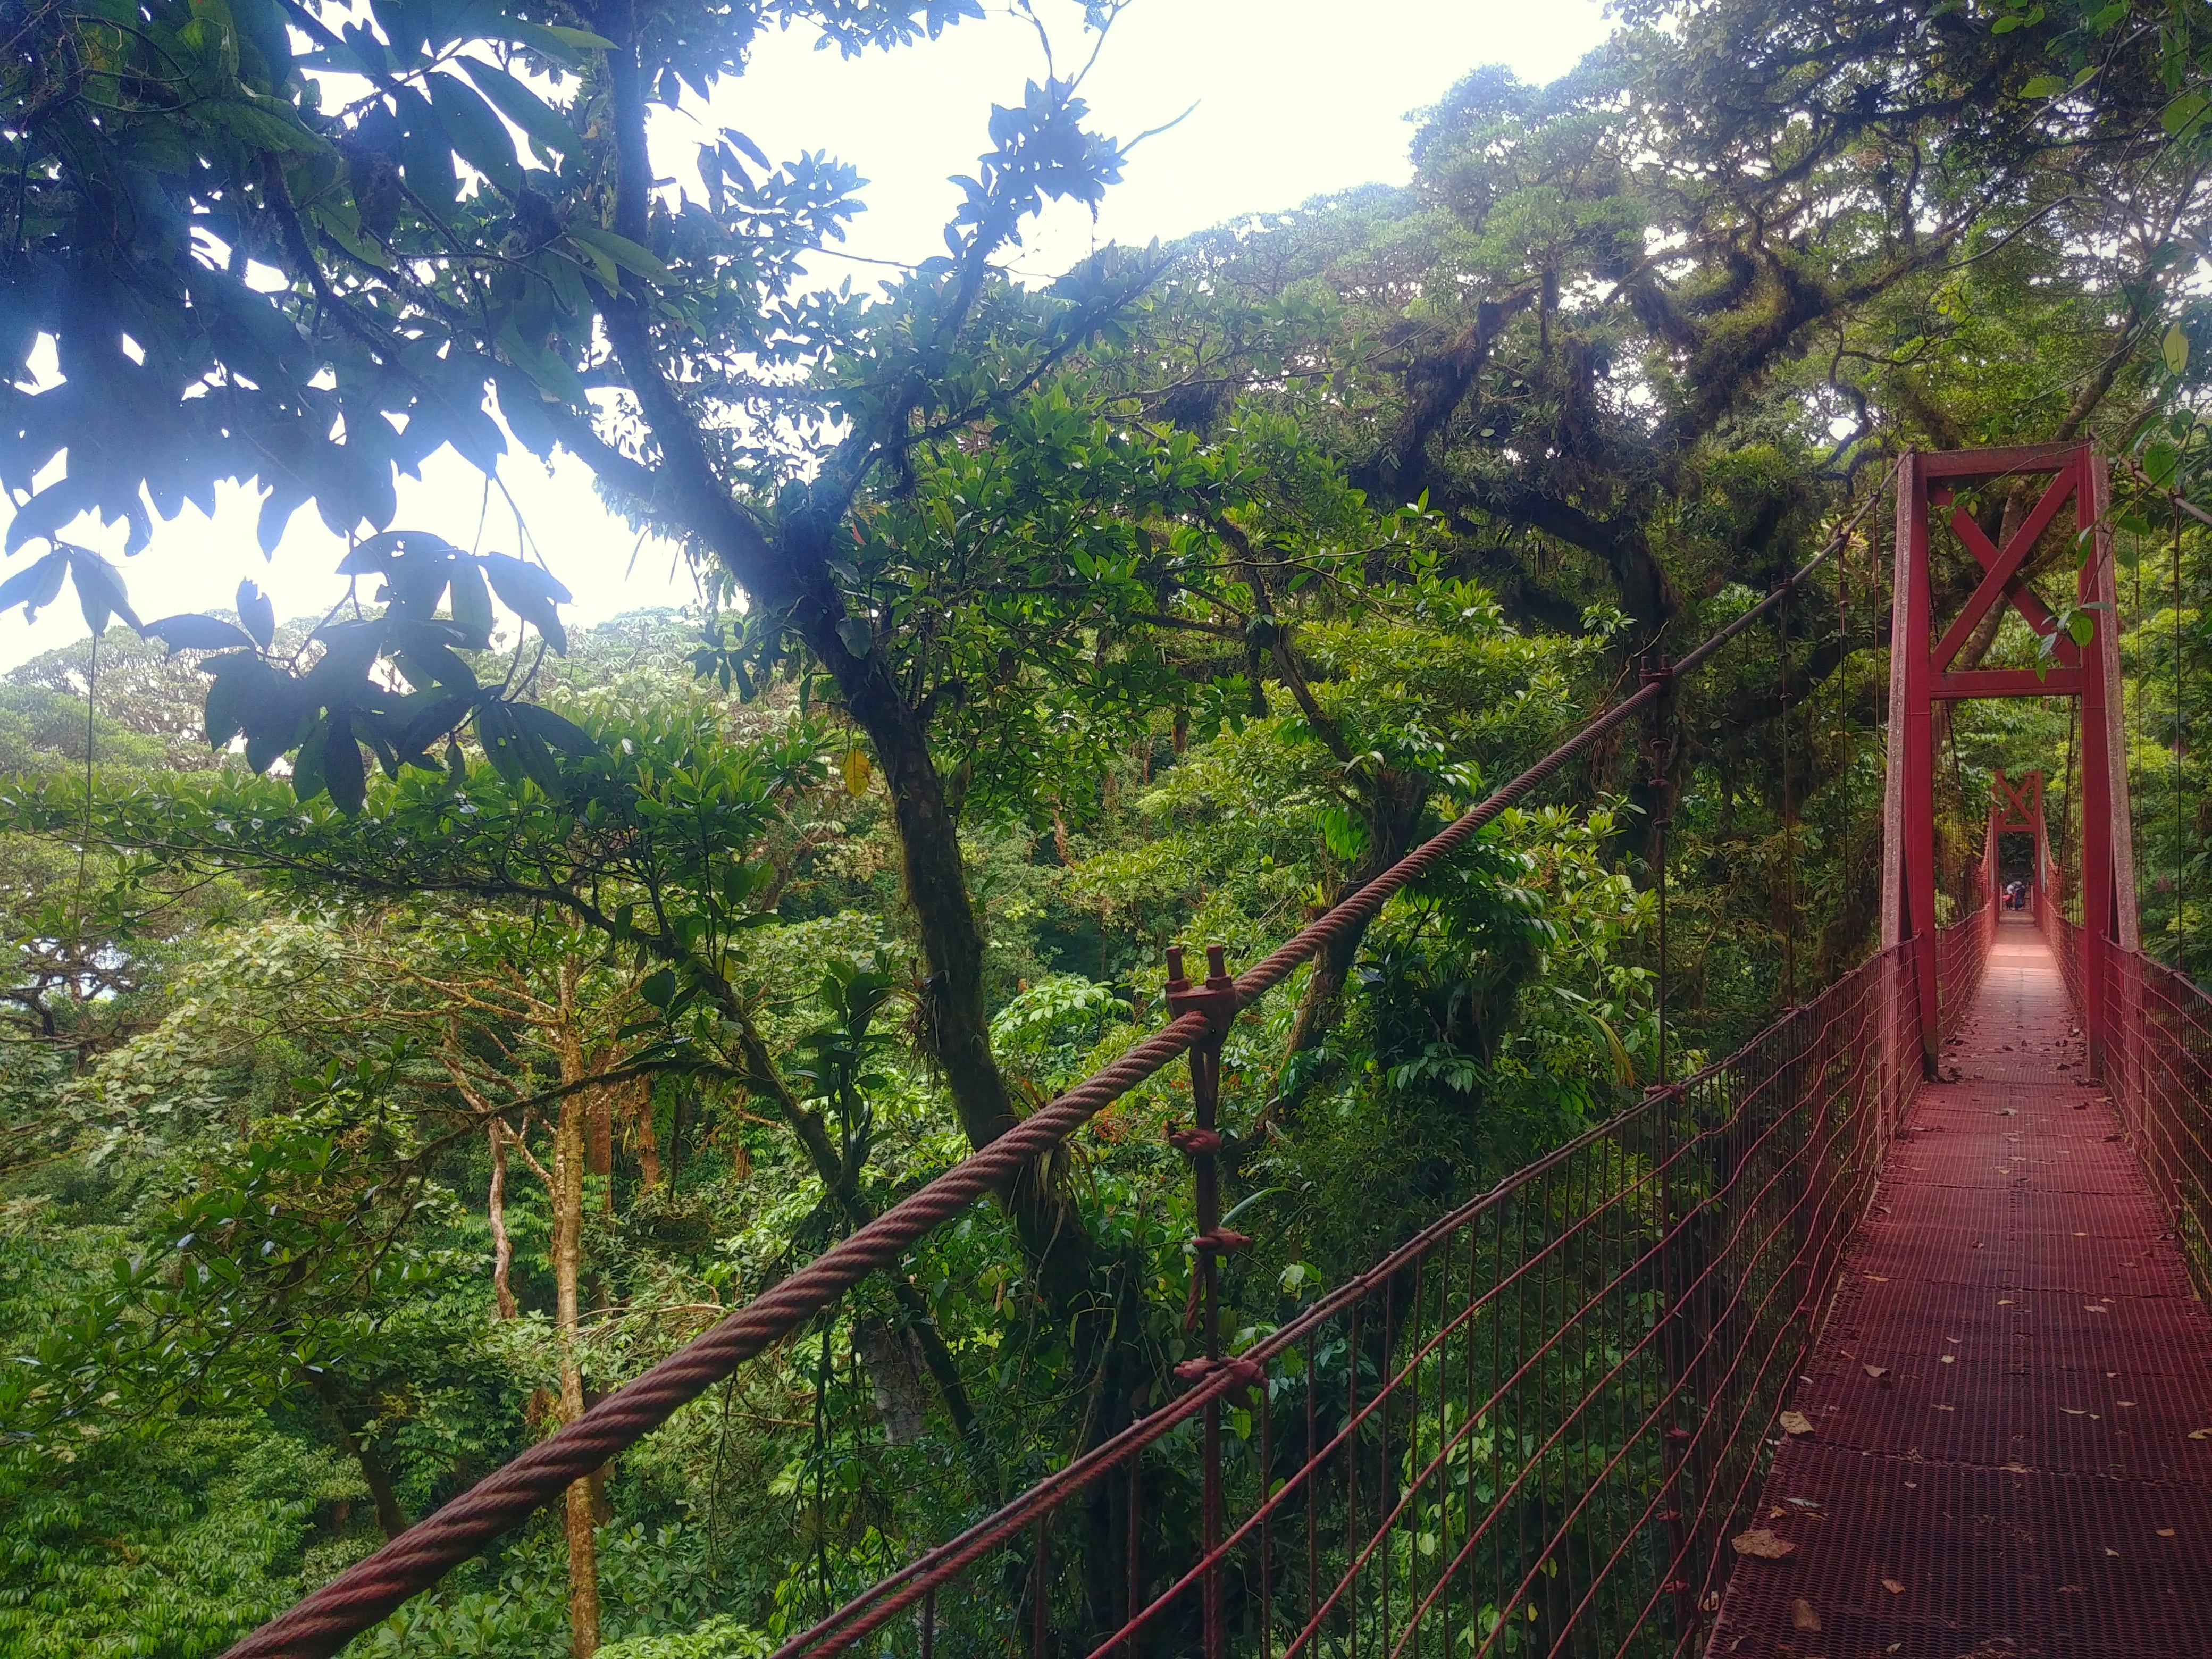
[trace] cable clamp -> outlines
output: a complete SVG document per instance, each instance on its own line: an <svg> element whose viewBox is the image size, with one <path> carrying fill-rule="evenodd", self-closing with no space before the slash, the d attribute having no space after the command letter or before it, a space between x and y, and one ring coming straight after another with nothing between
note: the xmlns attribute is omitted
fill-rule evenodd
<svg viewBox="0 0 2212 1659"><path fill-rule="evenodd" d="M1267 1382L1266 1366L1261 1361L1243 1357L1213 1358L1199 1357L1179 1363L1174 1369L1174 1375L1179 1381L1194 1385L1202 1384L1218 1371L1226 1371L1244 1387L1249 1389L1264 1387Z"/></svg>
<svg viewBox="0 0 2212 1659"><path fill-rule="evenodd" d="M1206 946L1208 975L1201 985L1193 985L1185 975L1182 946L1170 946L1167 951L1169 978L1165 989L1166 1000L1173 1017L1196 1011L1206 1017L1211 1036L1217 1042L1226 1036L1238 1009L1235 982L1225 969L1225 948L1218 944Z"/></svg>

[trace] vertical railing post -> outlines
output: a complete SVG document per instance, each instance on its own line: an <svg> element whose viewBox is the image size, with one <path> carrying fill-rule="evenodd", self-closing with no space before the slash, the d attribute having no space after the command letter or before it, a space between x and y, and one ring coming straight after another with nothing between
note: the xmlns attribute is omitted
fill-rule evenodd
<svg viewBox="0 0 2212 1659"><path fill-rule="evenodd" d="M1188 1050L1194 1121L1189 1129L1173 1132L1170 1142L1193 1161L1196 1219L1193 1298L1186 1316L1186 1329L1196 1323L1203 1343L1201 1358L1179 1364L1176 1374L1185 1381L1203 1381L1223 1363L1218 1282L1220 1259L1249 1244L1249 1238L1222 1228L1219 1205L1218 1109L1222 1048L1237 1006L1234 981L1226 973L1224 946L1206 946L1208 975L1203 985L1194 987L1186 975L1182 946L1169 949L1167 1000L1173 1015L1200 1011L1207 1019L1207 1030ZM1222 1534L1220 1411L1218 1396L1208 1401L1203 1410L1202 1594L1205 1659L1223 1659L1219 1559Z"/></svg>

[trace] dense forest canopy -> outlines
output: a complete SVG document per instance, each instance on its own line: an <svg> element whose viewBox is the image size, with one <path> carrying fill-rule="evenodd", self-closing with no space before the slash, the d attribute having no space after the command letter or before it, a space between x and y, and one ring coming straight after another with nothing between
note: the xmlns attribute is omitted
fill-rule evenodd
<svg viewBox="0 0 2212 1659"><path fill-rule="evenodd" d="M1413 175L1022 284L1003 265L1045 204L1101 200L1128 149L1095 128L1079 65L1113 46L1119 0L1030 9L1056 64L1001 107L939 252L866 294L809 285L800 264L859 205L836 148L780 163L702 115L763 29L805 28L843 54L903 51L982 13L974 0L512 0L435 8L410 0L26 0L0 14L0 288L10 610L76 598L94 635L0 684L0 908L14 956L0 1010L0 1652L211 1654L1026 1114L1160 1020L1168 943L1217 939L1249 962L1604 705L1644 663L1739 615L1880 489L1901 450L2089 437L2114 456L2146 942L2187 965L2209 915L2197 732L2212 702L2205 628L2212 29L2187 0L1620 3L1609 43L1549 87L1476 66L1413 127ZM1776 619L1263 1003L1224 1059L1227 1201L1256 1243L1225 1275L1245 1342L1432 1218L1660 1081L1656 875L1667 865L1668 1075L1726 1049L1872 948L1887 658L1887 540L1867 528ZM1165 1134L1188 1091L1163 1078L466 1569L356 1644L368 1654L750 1655L1149 1408L1189 1350L1191 1195ZM447 445L486 469L507 448L582 459L613 510L684 547L714 602L577 629L531 545L396 520L396 480ZM228 611L142 620L121 568L73 539L89 513L130 538L229 479L258 487L264 548L307 507L350 543L326 616L283 620L250 584ZM2069 773L2069 709L2057 699L1962 707L1940 733L1943 854L1957 906L1993 770ZM1994 613L1970 660L2032 666L2044 646ZM1996 532L2027 504L1996 488L1969 503ZM2074 543L2052 534L2030 574L2071 578ZM677 117L712 135L671 162Z"/></svg>

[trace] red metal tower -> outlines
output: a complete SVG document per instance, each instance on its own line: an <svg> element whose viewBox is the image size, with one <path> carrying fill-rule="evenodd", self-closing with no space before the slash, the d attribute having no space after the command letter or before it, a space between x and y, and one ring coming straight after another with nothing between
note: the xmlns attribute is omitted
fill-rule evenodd
<svg viewBox="0 0 2212 1659"><path fill-rule="evenodd" d="M2084 1016L2092 1073L2101 1071L2107 1027L2103 957L2113 945L2132 951L2138 942L2129 817L2106 468L2087 442L1941 453L1907 452L1898 471L1889 733L1885 799L1882 945L1917 937L1933 942L1936 890L1932 713L1936 702L1986 697L2075 696L2080 699ZM2052 611L2021 574L2023 564L2070 501L2074 531L2087 549L2075 580L2075 606L2086 608L2094 629L2086 647L2059 632ZM2027 669L1954 669L1959 653L2002 599L2044 640L2057 637L2044 674ZM1938 509L1946 509L1940 526L1983 570L1979 582L1958 614L1937 632L1930 569ZM2044 477L2051 480L2030 507L2008 502L1997 545L1954 495L1967 486ZM1938 1006L1935 951L1924 947L1915 954L1925 1066L1933 1075Z"/></svg>

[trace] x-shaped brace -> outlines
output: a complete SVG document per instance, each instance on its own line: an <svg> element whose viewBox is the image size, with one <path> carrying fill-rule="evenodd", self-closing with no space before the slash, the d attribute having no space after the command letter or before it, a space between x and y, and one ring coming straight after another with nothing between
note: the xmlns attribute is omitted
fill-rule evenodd
<svg viewBox="0 0 2212 1659"><path fill-rule="evenodd" d="M2000 550L1994 547L1963 507L1954 511L1950 527L1984 569L1984 577L1966 605L1936 647L1930 665L1937 674L1947 671L1981 619L2002 594L2027 621L2040 639L2048 639L2057 633L2057 619L2018 574L2021 566L2077 485L2071 468L2060 471L2029 514ZM2060 664L2078 668L2081 653L2069 637L2059 634L2055 653ZM1948 489L1937 497L1939 504L1948 496Z"/></svg>
<svg viewBox="0 0 2212 1659"><path fill-rule="evenodd" d="M2039 791L2039 777L2031 773L2015 787L2000 769L1995 776L1996 790L1999 797L1997 828L2001 830L2027 830L2034 827L2033 813L2037 809L2031 805L2028 796Z"/></svg>

